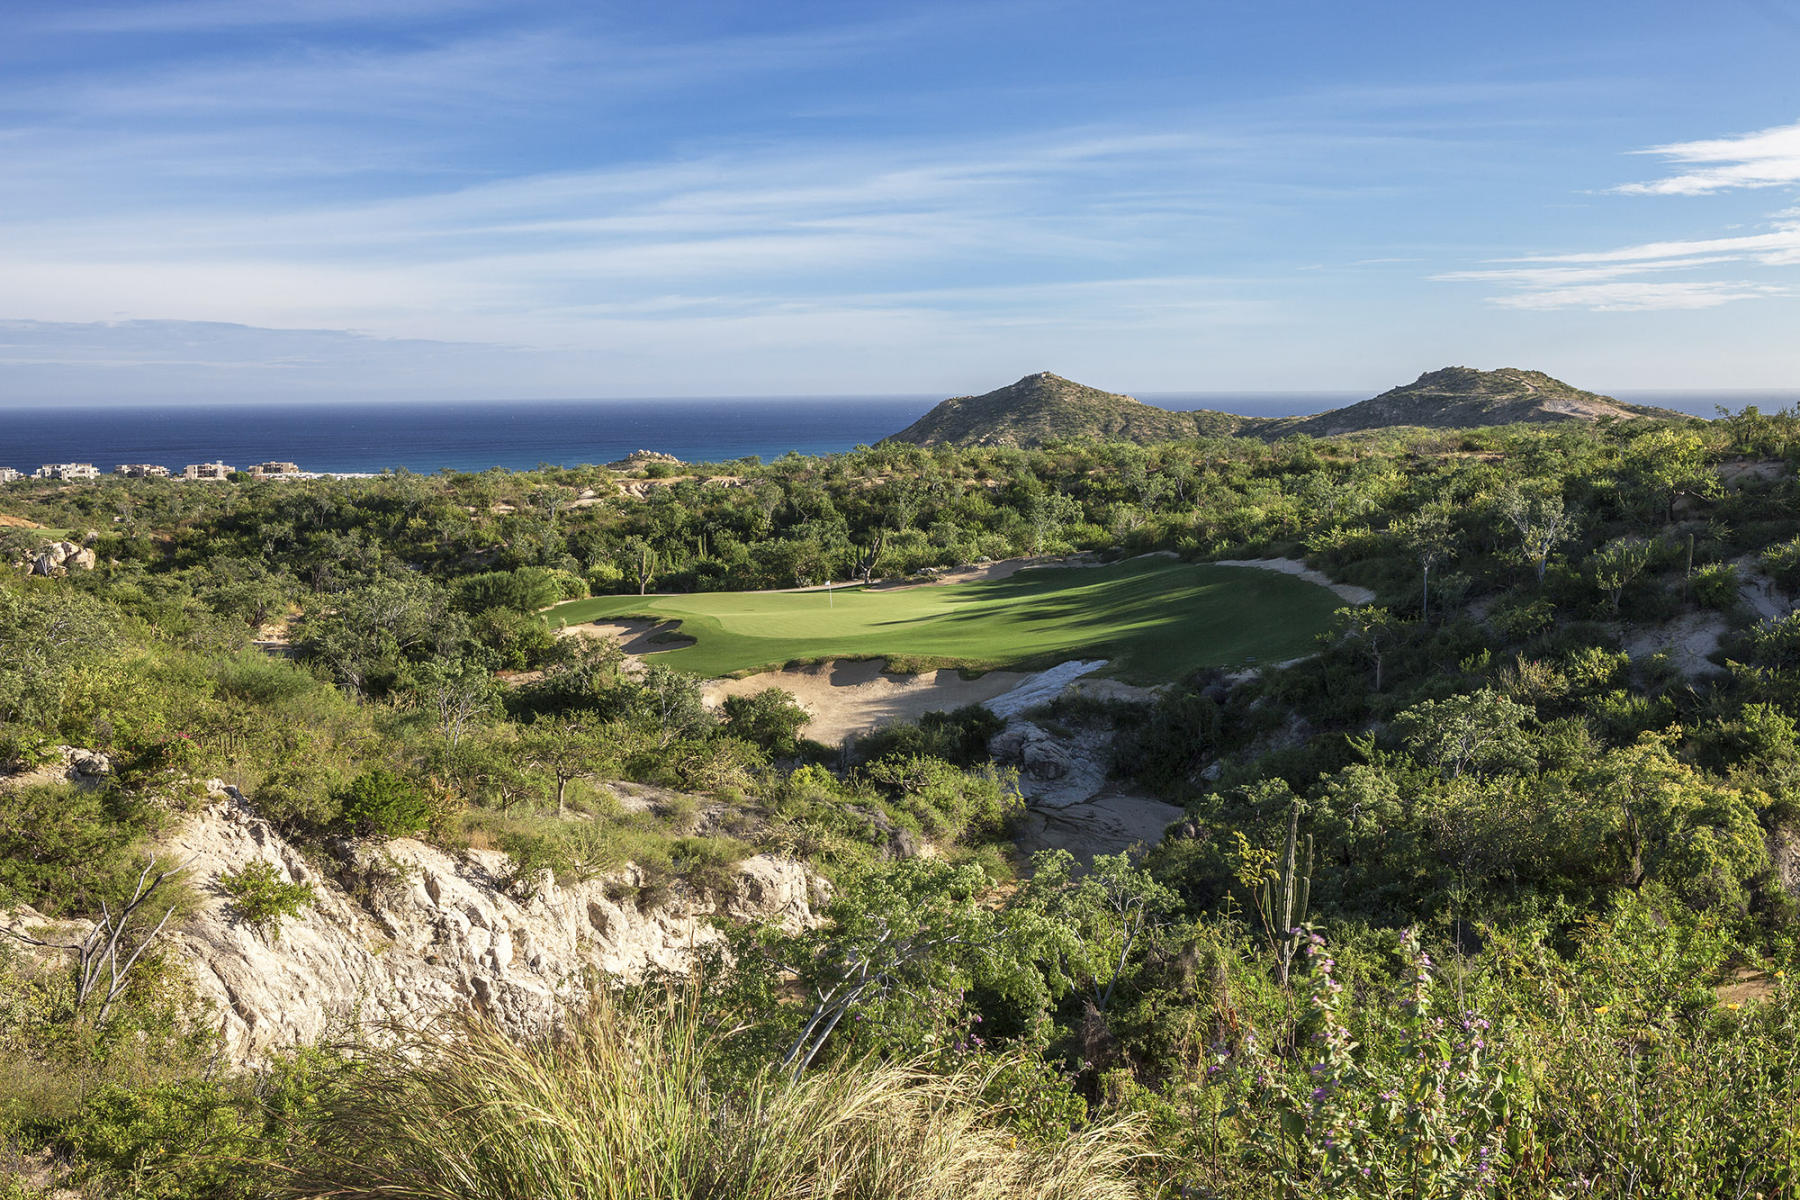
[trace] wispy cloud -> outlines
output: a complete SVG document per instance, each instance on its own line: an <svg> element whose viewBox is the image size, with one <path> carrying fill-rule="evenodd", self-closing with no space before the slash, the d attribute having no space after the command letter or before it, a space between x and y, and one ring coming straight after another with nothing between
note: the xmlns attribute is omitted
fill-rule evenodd
<svg viewBox="0 0 1800 1200"><path fill-rule="evenodd" d="M1501 307L1529 310L1581 309L1602 312L1625 312L1708 309L1738 301L1793 294L1789 288L1738 281L1708 282L1698 281L1624 281L1618 282L1553 286L1494 298L1493 302Z"/></svg>
<svg viewBox="0 0 1800 1200"><path fill-rule="evenodd" d="M364 0L222 0L138 0L132 3L49 6L26 23L38 29L88 33L148 33L205 31L243 28L349 24L364 25L410 22L494 6L495 0L385 0L377 5Z"/></svg>
<svg viewBox="0 0 1800 1200"><path fill-rule="evenodd" d="M1661 179L1623 184L1613 190L1624 194L1696 196L1737 189L1777 187L1800 184L1800 122L1747 134L1656 146L1635 153L1662 157L1676 164L1696 167Z"/></svg>
<svg viewBox="0 0 1800 1200"><path fill-rule="evenodd" d="M1769 216L1763 232L1645 242L1602 249L1520 255L1483 268L1437 273L1435 281L1496 283L1509 289L1489 300L1500 307L1527 310L1578 309L1613 312L1711 308L1735 302L1795 295L1795 289L1781 280L1742 278L1746 269L1766 272L1800 264L1800 209L1787 209ZM1703 170L1685 172L1654 182L1628 184L1612 189L1615 193L1658 196L1704 196L1731 189L1800 185L1800 123L1742 136L1666 145L1639 152L1659 155L1683 164L1707 164ZM1739 276L1734 278L1668 278L1698 272Z"/></svg>

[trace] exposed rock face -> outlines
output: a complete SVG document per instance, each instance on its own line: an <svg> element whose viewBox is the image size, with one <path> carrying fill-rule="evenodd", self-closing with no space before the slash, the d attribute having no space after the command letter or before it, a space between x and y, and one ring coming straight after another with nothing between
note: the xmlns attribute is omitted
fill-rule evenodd
<svg viewBox="0 0 1800 1200"><path fill-rule="evenodd" d="M352 894L322 872L245 805L237 790L214 781L208 805L165 841L164 852L186 862L187 879L202 899L198 912L168 939L202 995L218 1006L228 1056L239 1064L252 1063L274 1048L305 1042L346 1026L469 1004L517 1031L540 1028L598 972L636 978L652 968L683 969L697 950L720 944L725 935L708 921L715 915L797 929L812 923L827 887L798 862L761 855L742 862L729 894L713 899L676 884L669 898L644 912L637 905L635 872L561 888L545 873L529 888L505 888L511 860L498 851L451 854L406 838L355 851L365 884ZM240 919L217 885L218 876L259 860L274 863L285 880L312 885L318 900L299 917L286 919L271 941Z"/></svg>
<svg viewBox="0 0 1800 1200"><path fill-rule="evenodd" d="M36 552L27 563L28 574L39 576L63 576L74 570L92 570L96 565L96 557L93 550L69 541L56 541Z"/></svg>
<svg viewBox="0 0 1800 1200"><path fill-rule="evenodd" d="M994 761L1019 768L1019 788L1028 808L1017 834L1018 845L1028 853L1047 848L1065 848L1082 859L1158 842L1167 827L1182 816L1181 809L1131 791L1109 779L1112 731L1088 726L1056 734L1032 722L1016 718L990 740L989 752Z"/></svg>

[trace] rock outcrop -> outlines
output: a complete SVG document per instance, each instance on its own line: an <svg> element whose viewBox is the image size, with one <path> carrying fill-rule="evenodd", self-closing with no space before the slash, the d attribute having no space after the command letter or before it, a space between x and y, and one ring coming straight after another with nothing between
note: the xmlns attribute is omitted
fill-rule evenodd
<svg viewBox="0 0 1800 1200"><path fill-rule="evenodd" d="M97 562L94 550L69 541L56 541L30 555L25 565L29 574L39 576L63 576L74 570L93 570Z"/></svg>
<svg viewBox="0 0 1800 1200"><path fill-rule="evenodd" d="M252 1065L270 1052L349 1028L468 1005L519 1032L543 1028L599 974L636 978L654 969L681 971L697 952L725 941L713 918L773 924L793 931L813 923L828 887L799 862L761 855L744 860L721 896L700 895L679 881L646 908L637 904L641 880L633 869L571 886L559 886L547 872L527 882L513 881L511 860L498 850L452 853L409 839L344 848L347 860L329 876L253 812L236 789L213 780L207 805L166 838L160 852L185 863L186 879L201 899L196 912L166 938L200 995L216 1005L227 1056L238 1065ZM242 919L217 880L257 860L273 864L282 880L312 886L316 900L269 937ZM27 926L35 915L20 911L6 923Z"/></svg>
<svg viewBox="0 0 1800 1200"><path fill-rule="evenodd" d="M1183 810L1121 786L1110 779L1112 729L1089 725L1053 731L1031 721L1015 718L989 741L989 754L995 762L1018 768L1018 789L1027 807L1017 832L1017 843L1027 853L1050 848L1067 849L1081 859L1156 843L1169 825L1180 818Z"/></svg>

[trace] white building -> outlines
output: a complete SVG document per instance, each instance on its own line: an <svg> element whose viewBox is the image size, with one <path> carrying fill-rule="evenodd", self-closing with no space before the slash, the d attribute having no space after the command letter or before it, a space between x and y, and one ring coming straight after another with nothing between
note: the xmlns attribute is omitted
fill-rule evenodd
<svg viewBox="0 0 1800 1200"><path fill-rule="evenodd" d="M169 478L171 473L167 467L153 464L119 464L114 469L114 474L131 478Z"/></svg>
<svg viewBox="0 0 1800 1200"><path fill-rule="evenodd" d="M64 463L62 464L45 464L33 476L40 479L91 481L99 479L100 471L91 463Z"/></svg>
<svg viewBox="0 0 1800 1200"><path fill-rule="evenodd" d="M187 480L225 480L236 471L235 467L221 461L201 464L190 464L184 467L182 477Z"/></svg>
<svg viewBox="0 0 1800 1200"><path fill-rule="evenodd" d="M0 468L0 483L9 483L24 478L23 474L15 469L9 468Z"/></svg>

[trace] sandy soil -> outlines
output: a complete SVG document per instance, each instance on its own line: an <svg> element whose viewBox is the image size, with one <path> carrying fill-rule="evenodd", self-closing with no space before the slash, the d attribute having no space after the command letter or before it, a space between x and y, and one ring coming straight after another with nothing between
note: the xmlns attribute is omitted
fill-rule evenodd
<svg viewBox="0 0 1800 1200"><path fill-rule="evenodd" d="M1115 854L1139 845L1147 847L1159 844L1167 827L1183 818L1183 809L1148 797L1106 790L1079 804L1056 808L1029 807L1018 828L1014 842L1025 855L1044 849L1065 849L1083 861L1097 854Z"/></svg>
<svg viewBox="0 0 1800 1200"><path fill-rule="evenodd" d="M1269 570L1291 575L1327 588L1350 603L1357 605L1372 603L1376 597L1374 592L1369 589L1334 581L1321 572L1306 566L1302 561L1285 558L1272 558L1253 560L1219 560L1213 565L1243 567Z"/></svg>
<svg viewBox="0 0 1800 1200"><path fill-rule="evenodd" d="M746 678L709 681L703 693L706 704L717 705L729 696L752 694L774 686L794 694L802 707L814 717L804 732L807 737L835 746L848 735L865 733L898 720L915 720L929 711L949 710L999 697L1032 677L1026 673L993 670L974 680L963 679L955 669L930 671L912 675L887 675L884 660L838 660L802 668L763 672Z"/></svg>
<svg viewBox="0 0 1800 1200"><path fill-rule="evenodd" d="M1705 675L1721 673L1723 669L1711 662L1708 656L1717 651L1729 625L1721 614L1703 611L1686 614L1663 625L1649 628L1627 627L1623 647L1632 659L1644 659L1665 651L1674 665L1686 678L1695 679Z"/></svg>
<svg viewBox="0 0 1800 1200"><path fill-rule="evenodd" d="M44 528L40 524L21 517L0 513L0 528L24 528L29 529Z"/></svg>

